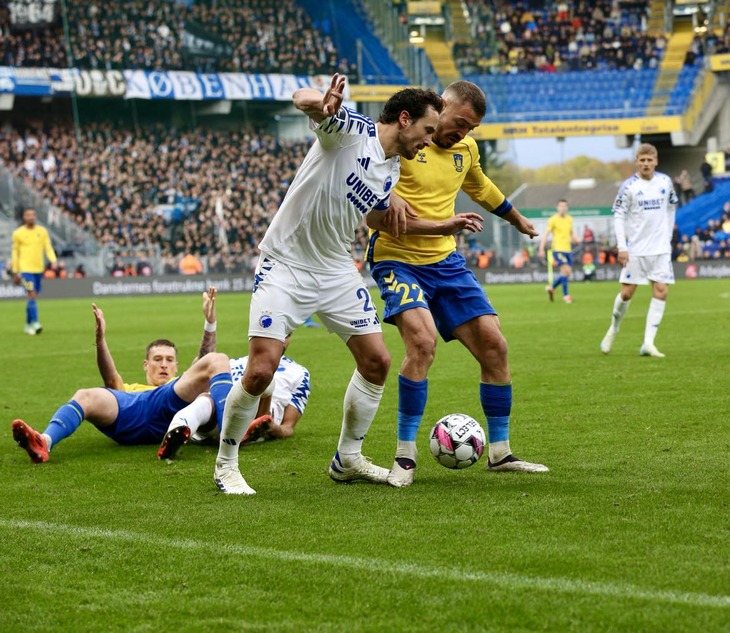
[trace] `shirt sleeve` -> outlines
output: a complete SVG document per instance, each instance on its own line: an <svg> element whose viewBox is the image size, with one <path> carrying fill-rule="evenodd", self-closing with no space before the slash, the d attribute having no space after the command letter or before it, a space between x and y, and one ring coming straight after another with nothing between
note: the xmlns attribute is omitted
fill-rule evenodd
<svg viewBox="0 0 730 633"><path fill-rule="evenodd" d="M303 414L308 402L310 391L310 375L307 369L301 366L301 375L299 380L293 389L291 395L290 404L295 407L300 414Z"/></svg>
<svg viewBox="0 0 730 633"><path fill-rule="evenodd" d="M627 180L622 185L619 190L612 209L614 216L614 226L617 245L619 251L627 251L628 249L625 228L625 222L631 198Z"/></svg>
<svg viewBox="0 0 730 633"><path fill-rule="evenodd" d="M675 209L670 208L669 211L674 211L679 204L679 199L671 179L667 176L667 184L669 191L669 205L673 206Z"/></svg>
<svg viewBox="0 0 730 633"><path fill-rule="evenodd" d="M462 185L462 190L475 202L490 212L495 214L501 217L508 213L513 207L501 191L487 176L482 170L480 162L480 157L476 143L469 146L471 155L471 165Z"/></svg>
<svg viewBox="0 0 730 633"><path fill-rule="evenodd" d="M359 137L364 136L373 137L377 136L375 124L370 118L342 105L336 114L325 119L319 124L310 118L309 124L325 150L337 147L344 147L349 146L359 141Z"/></svg>

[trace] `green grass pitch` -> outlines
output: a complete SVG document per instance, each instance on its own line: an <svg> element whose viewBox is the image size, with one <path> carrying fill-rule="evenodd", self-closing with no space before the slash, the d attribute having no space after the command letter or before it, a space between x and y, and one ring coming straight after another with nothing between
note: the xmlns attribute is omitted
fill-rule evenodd
<svg viewBox="0 0 730 633"><path fill-rule="evenodd" d="M50 463L34 466L12 440L10 422L20 416L42 431L50 415L79 388L97 385L90 300L40 300L43 335L23 336L24 303L0 302L2 425L0 429L0 629L4 631L274 631L278 632L671 631L728 631L730 627L730 542L729 415L730 285L727 280L683 281L672 288L657 342L666 359L639 357L650 289L640 287L609 357L598 352L619 284L573 284L574 305L550 304L540 286L499 286L488 289L509 342L514 391L511 442L516 455L549 465L547 475L486 473L484 459L464 472L440 467L428 452L427 433L434 421L448 412L465 412L484 422L478 401L478 365L458 343L440 344L430 378L430 397L419 439L420 459L416 483L407 489L333 483L325 473L339 434L342 396L354 365L344 344L320 328L297 331L289 354L312 371L310 404L292 439L244 448L241 459L243 474L259 494L246 498L219 495L211 477L215 450L186 446L175 463L159 463L153 447L118 447L87 423L52 452ZM162 335L177 341L182 367L193 358L203 324L198 295L154 298L99 298L107 319L109 344L124 379L141 382L144 345ZM403 349L394 327L384 326L393 364L379 412L364 447L377 464L391 465L395 443L396 382ZM218 349L234 356L246 353L247 295L223 294L218 299Z"/></svg>

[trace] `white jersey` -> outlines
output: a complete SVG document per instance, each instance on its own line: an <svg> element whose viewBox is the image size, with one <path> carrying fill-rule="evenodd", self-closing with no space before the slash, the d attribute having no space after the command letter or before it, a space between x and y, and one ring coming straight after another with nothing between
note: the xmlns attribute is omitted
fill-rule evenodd
<svg viewBox="0 0 730 633"><path fill-rule="evenodd" d="M280 425L282 421L286 407L290 405L294 406L300 414L304 413L310 392L310 376L307 369L288 357L283 356L274 375L275 387L271 402L271 414L275 424ZM234 381L240 380L245 372L248 356L230 359L231 376Z"/></svg>
<svg viewBox="0 0 730 633"><path fill-rule="evenodd" d="M676 208L679 202L671 178L665 174L656 171L651 180L645 180L636 174L624 181L620 188L613 206L616 238L619 251L628 251L631 256L648 256L671 253L671 239L674 225Z"/></svg>
<svg viewBox="0 0 730 633"><path fill-rule="evenodd" d="M364 215L374 208L385 211L388 207L390 194L400 175L400 156L395 156L387 159L378 137L376 124L369 118L343 106L336 114L317 124L310 119L310 128L318 135L298 171L282 203L259 246L263 254L284 262L293 267L318 272L335 273L352 269L354 265L351 250L354 234Z"/></svg>

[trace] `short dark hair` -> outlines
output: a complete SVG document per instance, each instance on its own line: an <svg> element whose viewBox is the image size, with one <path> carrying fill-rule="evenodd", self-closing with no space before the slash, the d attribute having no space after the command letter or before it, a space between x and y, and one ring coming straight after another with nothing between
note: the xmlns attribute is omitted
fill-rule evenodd
<svg viewBox="0 0 730 633"><path fill-rule="evenodd" d="M167 339L156 339L148 344L146 348L145 359L148 359L151 349L155 347L161 346L165 346L173 348L177 357L177 349L174 343Z"/></svg>
<svg viewBox="0 0 730 633"><path fill-rule="evenodd" d="M437 93L429 89L406 88L399 91L392 95L385 104L381 114L378 120L379 123L389 124L397 122L401 112L406 111L410 115L412 119L417 120L425 116L428 107L432 107L440 114L443 109L443 100Z"/></svg>
<svg viewBox="0 0 730 633"><path fill-rule="evenodd" d="M564 198L562 198L558 200L556 204L558 204L563 203L568 204L568 200Z"/></svg>
<svg viewBox="0 0 730 633"><path fill-rule="evenodd" d="M447 101L452 99L460 103L470 105L478 117L483 119L486 113L486 98L482 90L475 84L468 81L461 80L452 83L447 86L443 94Z"/></svg>

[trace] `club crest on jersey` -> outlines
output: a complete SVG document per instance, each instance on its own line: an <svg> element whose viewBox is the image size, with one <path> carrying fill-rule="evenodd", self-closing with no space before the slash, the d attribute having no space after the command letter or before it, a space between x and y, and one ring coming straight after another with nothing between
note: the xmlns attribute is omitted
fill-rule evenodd
<svg viewBox="0 0 730 633"><path fill-rule="evenodd" d="M387 193L391 189L392 185L392 179L389 175L384 184L384 192Z"/></svg>
<svg viewBox="0 0 730 633"><path fill-rule="evenodd" d="M454 166L457 173L461 173L463 170L463 155L459 153L454 153L453 156Z"/></svg>
<svg viewBox="0 0 730 633"><path fill-rule="evenodd" d="M261 327L265 329L270 328L273 324L273 318L269 312L263 312L259 318L258 322Z"/></svg>
<svg viewBox="0 0 730 633"><path fill-rule="evenodd" d="M422 151L418 151L416 161L420 163L427 163L426 157L426 153Z"/></svg>

